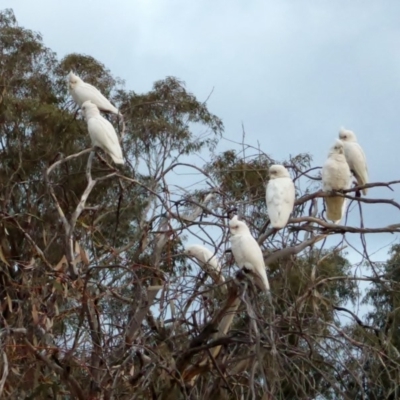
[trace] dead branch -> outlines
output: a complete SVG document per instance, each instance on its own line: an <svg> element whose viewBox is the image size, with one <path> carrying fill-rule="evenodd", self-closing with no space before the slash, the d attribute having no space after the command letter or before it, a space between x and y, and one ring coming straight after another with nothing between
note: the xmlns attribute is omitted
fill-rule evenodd
<svg viewBox="0 0 400 400"><path fill-rule="evenodd" d="M110 178L116 176L116 172L111 173L99 178L92 179L91 170L93 160L95 153L95 149L86 149L86 150L58 161L48 168L46 172L46 182L53 200L55 204L60 217L63 223L65 235L66 256L68 263L70 277L74 280L78 278L79 274L74 255L74 233L77 220L85 208L86 202L96 183ZM87 161L86 172L87 186L84 191L77 206L71 216L70 222L66 217L58 201L51 183L50 184L49 176L50 172L57 166L66 161L80 156L90 151L90 153Z"/></svg>
<svg viewBox="0 0 400 400"><path fill-rule="evenodd" d="M9 371L8 359L6 354L4 350L2 351L3 363L3 373L2 377L0 381L0 396L2 395L4 387Z"/></svg>
<svg viewBox="0 0 400 400"><path fill-rule="evenodd" d="M327 235L323 234L323 235L316 236L296 246L284 248L273 253L268 255L265 259L265 261L266 265L270 264L274 262L278 259L291 256L299 253L309 246L311 246L321 240L325 238Z"/></svg>

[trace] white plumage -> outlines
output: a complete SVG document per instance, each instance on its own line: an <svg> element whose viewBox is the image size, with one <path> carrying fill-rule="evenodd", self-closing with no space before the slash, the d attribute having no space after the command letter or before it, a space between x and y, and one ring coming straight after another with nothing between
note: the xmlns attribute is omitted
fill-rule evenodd
<svg viewBox="0 0 400 400"><path fill-rule="evenodd" d="M82 111L87 122L89 134L91 138L93 146L98 146L111 156L115 164L124 164L121 146L114 128L110 122L100 115L99 109L90 101L85 101L82 106Z"/></svg>
<svg viewBox="0 0 400 400"><path fill-rule="evenodd" d="M295 187L287 169L281 165L272 165L269 169L269 175L270 179L268 182L266 189L266 203L271 224L274 228L279 229L285 227L293 210L295 198Z"/></svg>
<svg viewBox="0 0 400 400"><path fill-rule="evenodd" d="M357 181L359 187L368 183L368 170L366 158L365 154L362 148L357 141L356 135L352 131L341 128L339 132L339 137L342 141L344 146L344 153L348 164ZM361 190L364 195L367 194L367 188Z"/></svg>
<svg viewBox="0 0 400 400"><path fill-rule="evenodd" d="M263 256L261 249L257 242L251 234L249 229L245 222L239 221L236 215L229 222L230 231L231 235L230 239L232 252L237 265L241 268L250 271L255 276L257 284L264 290L269 291L270 288Z"/></svg>
<svg viewBox="0 0 400 400"><path fill-rule="evenodd" d="M222 284L225 280L221 272L221 265L216 257L210 250L205 247L201 245L191 245L185 247L184 253L189 256L194 257L198 262L201 268L207 273L211 276L215 283Z"/></svg>
<svg viewBox="0 0 400 400"><path fill-rule="evenodd" d="M351 182L351 172L344 154L344 146L342 140L336 140L335 144L330 151L327 159L322 169L322 177L323 191L328 193L334 191L344 190L350 188ZM325 197L325 200L327 212L327 218L335 223L339 223L343 216L345 209L346 201L345 197L337 196Z"/></svg>
<svg viewBox="0 0 400 400"><path fill-rule="evenodd" d="M111 103L98 89L90 84L85 82L71 71L68 76L68 83L69 92L76 103L82 108L83 103L90 100L94 104L102 111L106 112L110 112L115 114L119 114L118 109L114 106Z"/></svg>

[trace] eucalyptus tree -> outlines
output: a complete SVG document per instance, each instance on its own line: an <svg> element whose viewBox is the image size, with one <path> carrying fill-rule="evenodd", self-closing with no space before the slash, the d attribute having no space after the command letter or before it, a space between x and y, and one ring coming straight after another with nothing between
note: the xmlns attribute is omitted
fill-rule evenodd
<svg viewBox="0 0 400 400"><path fill-rule="evenodd" d="M0 152L0 262L1 350L0 393L2 398L155 399L263 399L380 398L396 395L394 387L399 378L396 330L396 269L391 259L384 274L374 269L370 277L355 276L343 248L345 236L399 232L399 225L369 227L327 223L322 198L332 195L321 191L320 169L306 153L279 161L247 142L221 153L216 149L224 130L222 121L209 110L207 103L196 98L177 77L159 79L146 94L129 90L99 61L90 56L72 53L60 60L43 43L41 35L19 26L11 9L0 12ZM116 106L121 114L104 115L118 132L126 164L116 166L101 149L92 148L85 121L67 89L67 76L72 71L95 87ZM251 278L235 267L229 245L228 218L234 213L244 220L263 251L272 297L258 291ZM286 166L296 186L296 202L287 226L279 230L271 228L264 199L269 167L278 163ZM186 244L204 244L222 267L223 278L217 282L184 253ZM376 309L366 322L351 309L352 302L360 300L359 281L373 282L369 297ZM360 205L347 212L357 212L366 203L373 203L378 212L382 203L400 208L394 200L357 196L355 187L334 195L347 197L349 203ZM372 390L374 374L380 379L375 386L390 382L387 392ZM369 188L400 183L368 183ZM342 315L348 315L353 323L344 325ZM383 362L386 374L377 372Z"/></svg>

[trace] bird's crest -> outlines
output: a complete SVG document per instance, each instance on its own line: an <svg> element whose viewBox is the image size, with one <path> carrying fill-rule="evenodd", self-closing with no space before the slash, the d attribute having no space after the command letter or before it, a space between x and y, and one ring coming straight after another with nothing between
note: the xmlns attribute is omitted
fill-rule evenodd
<svg viewBox="0 0 400 400"><path fill-rule="evenodd" d="M97 106L89 100L88 100L84 102L81 107L81 110L86 120L99 114L100 114L100 112Z"/></svg>
<svg viewBox="0 0 400 400"><path fill-rule="evenodd" d="M353 131L345 129L344 127L341 127L339 131L339 136L340 140L350 142L357 141L356 135L355 135Z"/></svg>
<svg viewBox="0 0 400 400"><path fill-rule="evenodd" d="M229 224L231 225L237 223L239 220L237 215L234 215L230 220Z"/></svg>
<svg viewBox="0 0 400 400"><path fill-rule="evenodd" d="M240 233L241 234L247 232L249 232L249 229L247 225L244 221L241 221L239 220L237 215L234 215L229 222L229 226L231 234L236 234Z"/></svg>
<svg viewBox="0 0 400 400"><path fill-rule="evenodd" d="M84 110L87 108L97 107L94 105L96 104L94 104L89 100L88 100L83 103L81 108Z"/></svg>
<svg viewBox="0 0 400 400"><path fill-rule="evenodd" d="M70 85L74 85L81 81L82 81L80 77L79 79L79 76L75 75L73 71L71 70L67 76L67 79L70 84Z"/></svg>
<svg viewBox="0 0 400 400"><path fill-rule="evenodd" d="M275 164L270 166L269 171L270 179L286 177L290 177L288 170L282 165Z"/></svg>
<svg viewBox="0 0 400 400"><path fill-rule="evenodd" d="M335 144L331 147L329 155L336 154L344 154L344 146L342 141L338 139L336 139Z"/></svg>

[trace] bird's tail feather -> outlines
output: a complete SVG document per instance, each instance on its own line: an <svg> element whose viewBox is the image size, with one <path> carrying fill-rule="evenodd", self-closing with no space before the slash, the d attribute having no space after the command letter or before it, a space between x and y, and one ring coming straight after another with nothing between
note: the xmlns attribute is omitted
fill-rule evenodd
<svg viewBox="0 0 400 400"><path fill-rule="evenodd" d="M115 156L116 155L111 154L110 155L112 158L115 164L125 164L125 162L123 158Z"/></svg>
<svg viewBox="0 0 400 400"><path fill-rule="evenodd" d="M333 223L339 223L341 220L343 216L345 208L345 198L339 196L335 196L333 197L326 197L325 200L326 205L327 219L328 219L335 222Z"/></svg>
<svg viewBox="0 0 400 400"><path fill-rule="evenodd" d="M358 174L354 172L353 172L359 186L362 186L368 183L368 177L364 175L364 176ZM363 195L367 195L368 189L366 188L364 189L362 189L362 191Z"/></svg>
<svg viewBox="0 0 400 400"><path fill-rule="evenodd" d="M262 272L261 274L257 273L255 274L256 280L257 285L263 290L265 291L269 291L270 289L270 287L269 282L265 271L264 275Z"/></svg>
<svg viewBox="0 0 400 400"><path fill-rule="evenodd" d="M325 198L326 210L326 217L330 220L337 224L343 217L345 206L345 200L347 200L343 197L337 196L333 196L335 197L327 197Z"/></svg>

